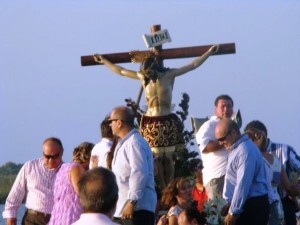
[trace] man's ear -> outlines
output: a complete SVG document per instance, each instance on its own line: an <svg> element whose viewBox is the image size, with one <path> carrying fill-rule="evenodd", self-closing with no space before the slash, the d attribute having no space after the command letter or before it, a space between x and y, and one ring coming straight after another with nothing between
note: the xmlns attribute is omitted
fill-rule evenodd
<svg viewBox="0 0 300 225"><path fill-rule="evenodd" d="M115 121L117 122L117 126L120 127L122 126L123 121L119 120Z"/></svg>

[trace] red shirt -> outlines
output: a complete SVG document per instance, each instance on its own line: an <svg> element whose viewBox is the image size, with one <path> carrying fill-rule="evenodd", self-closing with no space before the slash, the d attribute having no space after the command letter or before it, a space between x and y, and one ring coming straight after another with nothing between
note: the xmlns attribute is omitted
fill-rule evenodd
<svg viewBox="0 0 300 225"><path fill-rule="evenodd" d="M202 191L197 189L195 186L192 191L192 193L194 201L197 201L197 207L198 211L202 211L203 209L203 205L206 201L207 203L208 198L206 192L204 188L203 189Z"/></svg>

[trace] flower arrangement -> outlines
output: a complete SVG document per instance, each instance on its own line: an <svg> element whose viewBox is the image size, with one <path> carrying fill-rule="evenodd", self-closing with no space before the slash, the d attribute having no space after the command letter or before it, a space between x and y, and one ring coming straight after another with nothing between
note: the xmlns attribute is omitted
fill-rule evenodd
<svg viewBox="0 0 300 225"><path fill-rule="evenodd" d="M203 210L206 215L206 221L207 225L223 225L224 223L224 216L221 215L221 212L223 208L227 203L227 201L220 197L214 197L206 202L204 205L204 206Z"/></svg>

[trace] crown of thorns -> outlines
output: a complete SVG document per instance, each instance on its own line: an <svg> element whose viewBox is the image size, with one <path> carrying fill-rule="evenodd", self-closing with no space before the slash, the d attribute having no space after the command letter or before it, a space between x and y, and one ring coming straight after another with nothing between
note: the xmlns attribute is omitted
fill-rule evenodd
<svg viewBox="0 0 300 225"><path fill-rule="evenodd" d="M129 52L130 57L131 55L131 60L133 63L140 62L138 63L145 62L147 59L152 58L156 59L159 54L159 52L154 50L155 51L141 51L136 50Z"/></svg>

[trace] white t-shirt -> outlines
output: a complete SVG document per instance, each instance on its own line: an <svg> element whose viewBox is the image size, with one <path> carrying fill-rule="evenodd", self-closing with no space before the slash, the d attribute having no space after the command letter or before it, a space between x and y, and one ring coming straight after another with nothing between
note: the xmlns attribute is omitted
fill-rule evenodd
<svg viewBox="0 0 300 225"><path fill-rule="evenodd" d="M216 140L215 135L215 128L220 119L216 116L213 116L201 126L196 135L196 139L199 146L200 151L202 160L203 162L203 184L205 185L211 180L215 178L218 178L224 175L225 175L227 163L228 153L225 148L219 150L215 152L208 153L204 153L202 152L210 141L214 141Z"/></svg>
<svg viewBox="0 0 300 225"><path fill-rule="evenodd" d="M278 186L281 181L280 179L281 173L281 163L279 159L275 156L273 156L273 163L271 164L264 158L265 165L267 172L268 185L270 185L270 187L268 187L269 191L268 195L269 197L269 202L271 203L276 200L280 201L279 193L278 195L277 188Z"/></svg>
<svg viewBox="0 0 300 225"><path fill-rule="evenodd" d="M103 167L107 168L107 164L106 160L108 152L109 152L112 145L112 141L106 138L102 138L102 140L94 146L93 150L92 148L91 156L98 156L98 167ZM91 163L90 161L89 167L91 170L92 166Z"/></svg>

